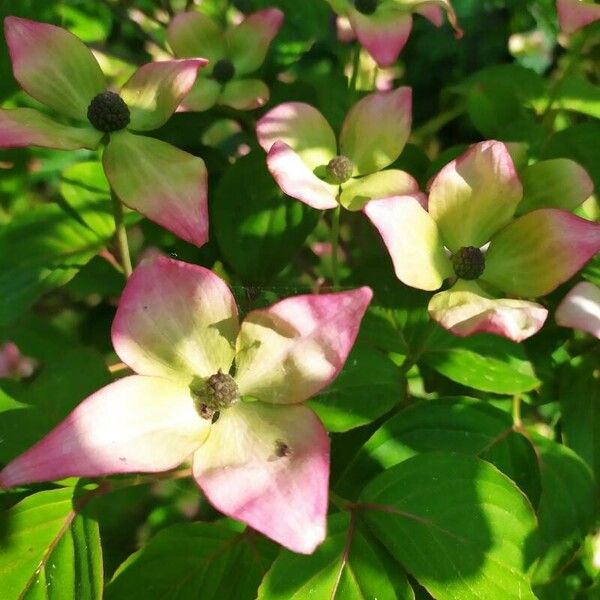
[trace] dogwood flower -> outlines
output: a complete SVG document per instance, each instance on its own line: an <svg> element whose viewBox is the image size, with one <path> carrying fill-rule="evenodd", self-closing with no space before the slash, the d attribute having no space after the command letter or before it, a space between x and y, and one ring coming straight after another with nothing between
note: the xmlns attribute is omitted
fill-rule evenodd
<svg viewBox="0 0 600 600"><path fill-rule="evenodd" d="M477 332L491 332L518 342L536 333L547 318L547 308L526 299L544 296L569 278L600 250L600 225L578 217L567 210L584 201L592 192L592 183L582 168L567 160L545 161L529 167L523 172L521 182L506 146L498 141L486 141L475 145L440 171L430 185L428 210L423 207L419 198L409 196L386 198L369 203L364 210L380 233L391 257L397 278L409 286L432 291L440 288L446 278L454 281L452 288L433 295L428 308L431 317L447 329L460 336L467 336Z"/></svg>
<svg viewBox="0 0 600 600"><path fill-rule="evenodd" d="M355 104L345 117L338 140L331 127L320 112L308 104L297 102L282 103L267 113L257 123L257 135L259 143L267 153L267 166L281 189L287 194L317 209L331 209L341 205L350 210L361 210L370 199L418 192L418 183L406 172L395 169L382 170L395 161L402 151L410 133L412 92L407 86L392 91L372 93Z"/></svg>
<svg viewBox="0 0 600 600"><path fill-rule="evenodd" d="M207 16L199 12L187 12L177 15L170 23L167 29L167 40L176 57L183 58L199 56L207 57L211 63L209 69L200 73L196 83L181 105L181 110L196 111L205 111L217 104L225 105L240 110L251 110L262 106L268 101L270 93L266 84L259 79L246 77L259 69L263 62L272 41L280 29L284 17L283 12L275 8L268 8L249 15L239 24L231 26L224 30Z"/></svg>
<svg viewBox="0 0 600 600"><path fill-rule="evenodd" d="M327 0L335 13L341 17L347 18L354 32L360 43L371 55L380 67L387 67L393 64L406 44L412 28L412 13L418 13L425 17L437 27L441 26L443 22L443 10L445 10L449 21L455 30L457 37L462 37L462 31L458 25L456 15L449 0Z"/></svg>
<svg viewBox="0 0 600 600"><path fill-rule="evenodd" d="M242 521L295 552L310 553L324 538L328 497L329 445L327 433L316 415L302 403L329 384L339 373L352 347L372 293L368 287L330 294L293 296L267 308L251 311L239 325L236 303L225 283L208 269L161 256L141 262L126 284L112 328L112 341L118 356L136 373L108 385L83 401L66 419L29 450L13 460L0 473L0 486L6 487L73 476L91 477L126 472L158 472L173 469L193 453L193 476L210 502L224 514Z"/></svg>
<svg viewBox="0 0 600 600"><path fill-rule="evenodd" d="M580 0L557 0L556 5L559 21L560 30L567 35L574 33L590 24L600 20L600 5Z"/></svg>
<svg viewBox="0 0 600 600"><path fill-rule="evenodd" d="M555 318L557 323L562 326L584 331L600 339L600 288L589 282L584 281L575 285L560 303L556 311Z"/></svg>
<svg viewBox="0 0 600 600"><path fill-rule="evenodd" d="M204 163L201 159L161 141L133 133L154 130L166 122L192 87L198 70L208 62L203 58L157 62L141 66L126 83L118 94L107 89L107 81L92 52L74 35L60 27L10 16L3 21L15 79L28 94L57 113L60 120L56 120L33 108L0 109L0 148L35 146L65 150L97 148L104 137L108 138L103 157L104 170L112 188L123 203L173 232L180 237L199 246L205 243L208 237L207 193L207 175Z"/></svg>
<svg viewBox="0 0 600 600"><path fill-rule="evenodd" d="M13 379L19 379L31 377L35 371L38 365L37 361L33 358L23 355L17 345L13 342L6 342L0 346L0 379L4 378Z"/></svg>

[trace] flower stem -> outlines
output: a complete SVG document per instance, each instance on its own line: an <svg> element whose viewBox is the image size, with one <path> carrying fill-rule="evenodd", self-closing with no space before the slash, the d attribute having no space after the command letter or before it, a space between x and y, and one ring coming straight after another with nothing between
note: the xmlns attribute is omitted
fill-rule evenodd
<svg viewBox="0 0 600 600"><path fill-rule="evenodd" d="M355 93L357 88L357 83L360 61L360 45L356 44L353 55L353 59L351 77L349 83L349 89Z"/></svg>
<svg viewBox="0 0 600 600"><path fill-rule="evenodd" d="M124 274L128 278L132 272L132 266L129 249L126 229L124 224L123 213L123 208L122 203L111 188L111 196L113 203L113 210L116 234L116 238L119 250L120 259Z"/></svg>
<svg viewBox="0 0 600 600"><path fill-rule="evenodd" d="M521 428L522 424L521 415L521 395L517 394L513 396L512 405L513 426L517 429Z"/></svg>
<svg viewBox="0 0 600 600"><path fill-rule="evenodd" d="M333 287L335 288L339 287L339 264L338 259L339 237L341 206L339 204L333 211L331 229L331 270Z"/></svg>

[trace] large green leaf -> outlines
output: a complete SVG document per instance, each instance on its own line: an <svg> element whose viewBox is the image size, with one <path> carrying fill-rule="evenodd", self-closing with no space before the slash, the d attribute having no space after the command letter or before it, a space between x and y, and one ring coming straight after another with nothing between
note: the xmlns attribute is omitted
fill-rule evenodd
<svg viewBox="0 0 600 600"><path fill-rule="evenodd" d="M539 544L538 553L539 559L534 576L535 583L548 581L561 565L565 565L581 544L594 523L597 502L592 474L589 468L580 457L566 446L536 435L533 439L539 455L542 480L542 491L538 508L539 528Z"/></svg>
<svg viewBox="0 0 600 600"><path fill-rule="evenodd" d="M399 369L387 356L370 347L363 345L356 345L349 356L341 373L326 389L309 403L319 416L329 431L342 432L373 421L387 412L402 400L403 394L403 380Z"/></svg>
<svg viewBox="0 0 600 600"><path fill-rule="evenodd" d="M435 342L429 345L420 359L429 366L455 382L482 391L511 395L533 390L541 384L535 375L532 364L527 360L523 346L501 337L488 334L481 334L466 338L459 338L445 333L436 336Z"/></svg>
<svg viewBox="0 0 600 600"><path fill-rule="evenodd" d="M482 458L490 462L518 483L535 504L541 491L536 456L532 446L524 436L513 431L510 415L484 402L464 397L419 402L389 419L368 441L348 465L336 487L344 495L357 494L371 478L417 454L436 451L459 452Z"/></svg>
<svg viewBox="0 0 600 600"><path fill-rule="evenodd" d="M328 525L328 538L312 555L304 556L284 550L276 560L260 586L258 600L304 600L308 598L338 600L414 600L414 595L403 572L399 570L371 536L366 535L356 524L356 514L339 513L330 517Z"/></svg>
<svg viewBox="0 0 600 600"><path fill-rule="evenodd" d="M103 576L101 547L97 521L85 509L79 512L85 503L86 495L76 500L74 487L34 493L0 515L1 546L0 559L0 594L3 600L35 600L42 598L61 600L100 600L102 596Z"/></svg>
<svg viewBox="0 0 600 600"><path fill-rule="evenodd" d="M596 353L591 353L583 357L577 357L564 369L560 384L560 399L562 415L562 430L565 441L577 454L585 460L595 475L596 485L600 485L600 379L597 375L600 371L600 355Z"/></svg>
<svg viewBox="0 0 600 600"><path fill-rule="evenodd" d="M200 598L204 600L254 600L260 581L270 566L275 553L275 546L262 537L247 531L242 533L220 524L198 522L175 525L162 530L139 551L131 556L123 563L106 589L106 600L127 600L140 599L147 600L171 598L196 600Z"/></svg>
<svg viewBox="0 0 600 600"><path fill-rule="evenodd" d="M276 274L289 264L317 223L321 213L300 202L284 195L275 183L266 168L264 158L257 151L238 160L226 173L218 184L211 206L212 223L217 241L225 258L244 280L255 283L264 281Z"/></svg>
<svg viewBox="0 0 600 600"><path fill-rule="evenodd" d="M535 518L532 508L513 482L488 463L467 455L440 453L428 453L411 458L381 473L365 488L360 499L363 504L365 520L395 558L438 600L470 600L495 599L534 600L527 574L525 549L534 542Z"/></svg>
<svg viewBox="0 0 600 600"><path fill-rule="evenodd" d="M39 205L27 213L18 216L8 225L0 230L0 326L12 321L24 312L44 293L54 288L65 284L77 274L107 242L111 236L111 230L96 231L80 222L55 204Z"/></svg>

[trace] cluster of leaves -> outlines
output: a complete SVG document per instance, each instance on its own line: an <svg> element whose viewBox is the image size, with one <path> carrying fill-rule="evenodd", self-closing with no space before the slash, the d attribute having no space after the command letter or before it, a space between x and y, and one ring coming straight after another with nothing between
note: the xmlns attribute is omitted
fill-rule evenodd
<svg viewBox="0 0 600 600"><path fill-rule="evenodd" d="M345 213L341 228L343 286L370 285L376 293L354 348L339 378L310 403L332 435L331 507L327 539L311 557L294 554L214 512L189 479L119 478L92 484L75 480L7 492L0 495L0 596L8 600L34 597L97 598L375 599L460 598L563 600L600 597L600 541L597 500L600 477L600 349L597 341L549 322L538 335L519 345L487 333L460 340L429 321L426 294L408 288L396 280L387 253L371 226L354 213ZM86 396L112 380L115 360L108 331L125 278L112 259L114 230L110 192L96 153L23 149L2 152L0 188L0 341L10 340L40 364L34 378L18 381L0 380L0 463L6 463L41 438ZM457 43L447 27L437 30L418 20L393 76L414 90L414 133L396 164L425 185L430 177L473 142L489 138L526 144L530 159L570 158L585 167L599 190L600 91L591 28L565 51L558 45L555 3L549 0L456 0L454 4L466 36ZM254 132L257 114L216 107L207 112L176 114L154 135L204 159L209 172L210 242L198 250L133 212L125 214L134 259L152 246L183 260L212 268L229 281L244 312L279 298L319 288L332 274L331 254L323 250L333 224L330 217L282 194L269 174ZM348 70L354 47L337 42L330 9L323 0L236 0L235 8L247 12L274 5L285 11L285 22L259 75L272 89L267 109L286 100L312 103L338 128L350 105L372 86L372 66L360 62L356 91L348 88ZM0 16L12 14L65 26L97 50L114 80L120 81L165 45L164 26L170 11L184 10L186 2L50 0L3 1ZM1 101L22 105L25 97L11 78L8 54L0 53ZM511 57L507 40L535 30L543 41ZM227 0L204 0L200 8L219 20L231 6ZM569 282L542 300L552 313L573 282ZM600 286L600 263L597 256L582 273L584 278ZM597 218L597 204L584 208Z"/></svg>

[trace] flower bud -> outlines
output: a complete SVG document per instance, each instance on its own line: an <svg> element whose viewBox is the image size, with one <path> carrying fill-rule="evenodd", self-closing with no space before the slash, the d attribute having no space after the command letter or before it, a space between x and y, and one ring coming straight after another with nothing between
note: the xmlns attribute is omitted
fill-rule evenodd
<svg viewBox="0 0 600 600"><path fill-rule="evenodd" d="M205 419L210 420L214 423L218 419L220 410L225 409L236 403L240 398L239 389L233 377L220 370L205 380L201 379L194 379L190 386L190 391L196 402L196 408L200 416Z"/></svg>
<svg viewBox="0 0 600 600"><path fill-rule="evenodd" d="M94 127L100 131L107 132L111 132L123 129L130 123L130 111L123 99L116 93L109 91L105 91L95 96L89 104L87 112L87 118Z"/></svg>
<svg viewBox="0 0 600 600"><path fill-rule="evenodd" d="M451 260L456 276L465 280L474 280L478 278L483 274L485 267L485 258L483 253L479 248L471 246L461 247L451 258Z"/></svg>

